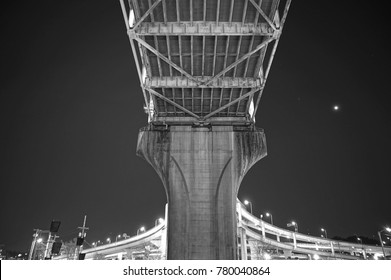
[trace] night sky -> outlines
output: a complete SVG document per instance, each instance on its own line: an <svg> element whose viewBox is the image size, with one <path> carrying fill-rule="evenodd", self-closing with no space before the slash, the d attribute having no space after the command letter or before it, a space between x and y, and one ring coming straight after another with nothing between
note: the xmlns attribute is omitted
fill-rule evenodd
<svg viewBox="0 0 391 280"><path fill-rule="evenodd" d="M135 154L138 130L147 124L147 116L143 111L143 99L120 7L119 1L70 0L66 1L29 1L21 0L0 8L1 51L0 70L0 152L1 178L0 243L10 250L29 250L34 228L48 229L52 219L61 220L60 239L67 241L75 238L86 214L89 229L86 240L90 243L125 233L135 235L139 226L152 227L156 218L163 217L166 200L162 184L153 168ZM389 24L384 7L365 1L332 1L294 0L291 7L257 115L257 126L265 129L269 154L249 171L241 185L238 198L251 200L255 215L271 211L275 225L283 227L293 219L298 223L300 232L321 235L320 227L326 228L329 237L357 235L372 237L385 225L391 225L390 188L391 129L390 106L390 61ZM338 111L332 110L335 105L340 106Z"/></svg>

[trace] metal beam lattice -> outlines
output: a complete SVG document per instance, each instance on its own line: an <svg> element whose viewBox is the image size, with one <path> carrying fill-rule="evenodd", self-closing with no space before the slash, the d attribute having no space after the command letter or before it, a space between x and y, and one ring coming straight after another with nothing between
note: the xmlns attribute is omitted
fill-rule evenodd
<svg viewBox="0 0 391 280"><path fill-rule="evenodd" d="M291 0L286 0L281 22L278 10L280 0L231 0L227 1L215 0L202 1L184 0L130 0L127 7L124 0L120 0L122 10L146 105L150 114L150 120L163 117L169 122L171 117L177 122L179 117L194 118L194 122L206 122L210 117L214 120L229 117L230 121L236 115L242 124L245 114L250 122L255 122L255 115L270 69L289 8ZM271 52L267 52L267 45L274 43ZM255 105L253 112L250 111L251 104ZM267 64L264 71L263 64L266 60ZM135 45L139 47L137 52ZM150 94L149 99L146 92Z"/></svg>

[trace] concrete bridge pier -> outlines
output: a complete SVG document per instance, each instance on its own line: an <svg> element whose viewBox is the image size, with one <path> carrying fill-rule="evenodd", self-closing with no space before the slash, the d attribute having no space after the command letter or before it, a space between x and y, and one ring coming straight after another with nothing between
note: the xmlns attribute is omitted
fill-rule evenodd
<svg viewBox="0 0 391 280"><path fill-rule="evenodd" d="M166 129L150 128L143 128L138 135L137 154L149 162L159 175L164 185L168 201L167 242L167 259L237 259L237 230L236 203L237 195L241 181L251 166L266 155L266 142L263 130L244 127L240 128L229 126L193 127L189 126L170 126Z"/></svg>

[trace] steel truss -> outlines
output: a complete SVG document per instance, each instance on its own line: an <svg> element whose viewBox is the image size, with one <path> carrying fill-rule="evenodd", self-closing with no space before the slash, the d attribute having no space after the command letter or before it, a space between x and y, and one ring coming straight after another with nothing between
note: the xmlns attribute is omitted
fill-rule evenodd
<svg viewBox="0 0 391 280"><path fill-rule="evenodd" d="M226 117L233 121L237 118L239 124L243 124L243 116L249 125L255 122L255 117L288 12L292 0L286 0L281 20L278 8L280 0L217 0L213 1L199 0L127 0L119 0L131 46L144 98L146 111L151 122L164 120L167 124L172 120L178 121L182 117L188 122L189 117L196 124L219 122ZM270 44L274 45L268 52L267 48ZM188 3L188 8L184 8L184 3ZM238 18L238 9L241 14Z"/></svg>

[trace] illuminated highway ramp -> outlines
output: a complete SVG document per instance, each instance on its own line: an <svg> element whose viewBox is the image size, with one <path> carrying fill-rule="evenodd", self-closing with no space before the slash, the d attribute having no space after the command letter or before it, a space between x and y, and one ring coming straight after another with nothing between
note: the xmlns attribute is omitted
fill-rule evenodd
<svg viewBox="0 0 391 280"><path fill-rule="evenodd" d="M277 227L266 222L250 214L238 200L237 205L238 222L237 227L238 234L237 251L238 259L245 259L249 260L260 259L343 259L375 259L383 257L382 247L378 246L344 242L307 235ZM85 249L82 252L87 260L100 259L166 259L166 224L163 222L151 229L138 235L116 242L91 248ZM391 256L391 247L383 247L387 256ZM66 259L66 256L58 256L53 259Z"/></svg>

